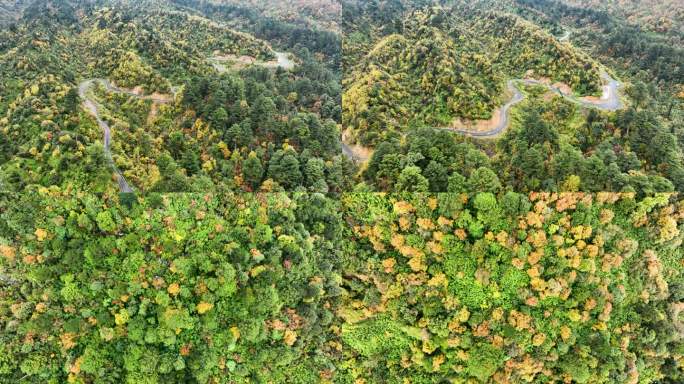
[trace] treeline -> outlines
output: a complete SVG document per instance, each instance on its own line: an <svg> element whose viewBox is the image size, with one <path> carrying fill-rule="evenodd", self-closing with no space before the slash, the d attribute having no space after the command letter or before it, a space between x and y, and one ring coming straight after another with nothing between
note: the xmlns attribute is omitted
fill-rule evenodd
<svg viewBox="0 0 684 384"><path fill-rule="evenodd" d="M339 68L341 60L341 39L339 34L327 30L294 24L264 15L260 10L236 4L222 4L193 0L174 0L175 4L195 9L212 18L219 20L228 20L233 23L237 23L260 39L276 42L280 46L289 49L305 48L314 53L322 53L333 68Z"/></svg>
<svg viewBox="0 0 684 384"><path fill-rule="evenodd" d="M516 0L522 6L535 10L556 20L563 18L572 20L577 27L584 28L587 33L584 39L589 45L594 46L593 52L603 57L616 59L625 69L635 75L639 71L646 71L654 78L656 83L661 81L666 84L684 84L684 50L680 45L684 36L675 30L671 32L675 37L661 34L655 34L645 30L640 26L629 23L602 10L589 7L579 7L568 5L556 0Z"/></svg>

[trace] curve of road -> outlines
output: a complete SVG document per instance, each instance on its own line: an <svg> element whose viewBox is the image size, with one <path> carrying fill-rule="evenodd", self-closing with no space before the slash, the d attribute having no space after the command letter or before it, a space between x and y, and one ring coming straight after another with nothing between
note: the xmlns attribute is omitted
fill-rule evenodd
<svg viewBox="0 0 684 384"><path fill-rule="evenodd" d="M568 30L567 30L563 33L565 34L557 39L561 42L568 41L571 34L572 33Z"/></svg>
<svg viewBox="0 0 684 384"><path fill-rule="evenodd" d="M595 101L588 100L565 93L559 88L534 79L512 79L507 82L507 87L513 94L510 100L503 105L499 111L500 116L498 124L492 129L485 131L479 131L467 130L451 127L430 127L434 129L453 132L474 137L493 137L502 133L510 125L510 111L513 106L523 101L526 97L519 87L520 84L527 85L538 85L543 86L567 100L587 108L594 108L609 111L614 111L622 108L622 104L619 97L618 88L622 85L605 72L601 72L601 77L607 82L603 89L603 95L599 100ZM366 159L355 153L352 148L341 140L342 150L344 155L355 161L365 161Z"/></svg>
<svg viewBox="0 0 684 384"><path fill-rule="evenodd" d="M538 85L543 86L567 100L586 108L594 108L607 111L614 111L622 108L622 104L619 97L618 88L622 85L605 72L601 72L601 77L605 80L606 84L603 88L603 95L599 100L594 101L581 98L565 93L559 88L534 79L513 79L508 81L507 85L509 89L513 94L512 98L501 108L499 123L492 129L485 131L474 131L466 130L450 127L432 127L437 129L450 131L474 137L490 137L495 136L501 133L507 128L510 123L510 108L523 101L526 97L518 86L519 84L528 85Z"/></svg>
<svg viewBox="0 0 684 384"><path fill-rule="evenodd" d="M79 83L79 95L83 102L84 107L90 114L94 116L99 126L103 132L104 142L104 149L105 155L116 175L119 188L121 193L134 193L132 188L116 165L113 159L110 148L111 138L111 130L108 123L101 118L99 111L99 104L93 99L89 97L88 92L94 85L98 83L104 86L108 92L124 94L143 100L149 100L159 103L168 103L170 100L151 96L145 96L139 95L131 91L114 86L111 82L105 79L89 79Z"/></svg>

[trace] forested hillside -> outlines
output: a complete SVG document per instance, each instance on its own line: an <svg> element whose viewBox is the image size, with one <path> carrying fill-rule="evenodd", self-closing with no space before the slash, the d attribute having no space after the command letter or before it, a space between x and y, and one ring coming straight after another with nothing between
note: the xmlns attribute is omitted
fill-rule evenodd
<svg viewBox="0 0 684 384"><path fill-rule="evenodd" d="M527 76L550 79L554 82L566 83L576 92L583 95L596 93L601 86L597 65L569 46L557 42L555 37L512 15L493 13L464 6L451 9L431 8L415 10L397 16L389 26L394 29L390 35L387 26L372 9L365 9L360 6L359 15L347 10L348 33L345 74L346 78L344 99L345 127L358 131L359 140L365 144L374 144L380 138L410 124L440 126L449 126L455 118L478 120L490 118L494 109L504 101L505 80ZM369 36L362 37L359 25L371 24ZM357 67L350 64L358 60L362 61ZM373 23L380 24L375 27L380 31L373 31Z"/></svg>
<svg viewBox="0 0 684 384"><path fill-rule="evenodd" d="M355 240L342 264L346 283L337 314L345 321L339 329L346 368L363 382L410 383L467 382L482 383L562 382L571 383L674 383L683 380L681 360L683 335L680 313L682 297L682 221L684 217L681 203L670 204L666 195L635 201L632 196L607 193L593 194L508 193L498 199L490 193L464 195L454 194L350 195L342 198L352 222Z"/></svg>
<svg viewBox="0 0 684 384"><path fill-rule="evenodd" d="M362 173L366 184L361 190L426 191L459 191L467 182L487 175L479 190L498 191L633 191L640 194L684 190L684 177L682 93L684 58L682 49L665 42L666 37L648 34L624 20L593 8L577 8L553 0L454 2L447 6L435 6L433 2L397 1L346 2L343 15L344 36L343 131L347 144L360 144L372 153ZM616 97L615 107L607 108L600 104L609 89ZM579 98L570 94L595 93L603 87L601 98ZM522 76L534 82L506 82Z"/></svg>
<svg viewBox="0 0 684 384"><path fill-rule="evenodd" d="M565 0L565 2L571 5L586 8L592 8L604 11L625 19L632 24L648 30L662 33L675 32L680 34L684 32L684 8L675 0L625 0L615 1L579 0Z"/></svg>
<svg viewBox="0 0 684 384"><path fill-rule="evenodd" d="M339 26L341 14L341 4L335 0L273 0L266 2L258 0L213 0L212 3L223 4L228 4L243 7L247 7L255 9L270 17L273 17L290 22L312 26L320 27L328 30L339 32Z"/></svg>
<svg viewBox="0 0 684 384"><path fill-rule="evenodd" d="M323 191L343 189L351 181L349 165L342 159L337 125L341 117L339 75L334 56L316 49L309 37L299 33L303 29L271 19L272 28L281 27L280 40L269 41L226 26L222 21L210 19L197 10L173 6L163 2L121 2L105 6L57 1L31 3L16 26L0 31L0 71L3 75L0 110L0 184L6 190L20 190L29 185L73 187L94 192L116 191L109 159L135 190L165 192L225 189L251 191L263 187L267 190L306 188ZM255 61L254 65L221 71L212 67L209 58L216 56ZM98 117L111 129L111 140L105 138L93 115L82 107L83 97L97 105ZM258 64L276 60L276 49L282 49L293 63L287 70ZM83 87L83 81L96 78L107 79L120 90ZM214 7L219 16L223 6Z"/></svg>
<svg viewBox="0 0 684 384"><path fill-rule="evenodd" d="M0 384L101 384L679 384L684 383L684 59L681 3L670 0L39 0L0 1Z"/></svg>

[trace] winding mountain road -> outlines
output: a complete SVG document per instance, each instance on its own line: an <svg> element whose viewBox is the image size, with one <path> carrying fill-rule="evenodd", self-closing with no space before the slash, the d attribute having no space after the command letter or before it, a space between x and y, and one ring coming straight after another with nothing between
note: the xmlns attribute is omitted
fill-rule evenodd
<svg viewBox="0 0 684 384"><path fill-rule="evenodd" d="M453 127L430 127L434 129L453 132L473 137L493 137L502 133L510 125L510 108L524 100L526 96L519 87L520 84L527 85L538 85L543 86L567 100L586 108L595 108L600 110L611 111L620 110L623 106L617 90L622 86L618 81L614 79L606 72L602 70L601 77L605 83L603 87L603 93L600 99L596 100L588 98L582 98L569 94L565 93L559 88L536 79L512 79L507 81L507 86L510 92L513 94L510 100L504 104L498 112L500 114L498 122L494 128L484 131L478 131L461 129ZM349 145L345 144L343 140L341 140L343 154L355 161L363 160L358 157ZM559 37L557 41L564 42L569 40L571 32L566 30L563 36Z"/></svg>
<svg viewBox="0 0 684 384"><path fill-rule="evenodd" d="M83 106L96 120L103 133L104 149L105 155L116 175L119 188L121 193L134 193L132 188L116 165L113 159L110 148L111 138L111 130L109 125L101 116L99 111L100 107L96 100L89 96L88 91L97 84L102 85L107 92L127 95L142 100L148 100L156 103L165 104L171 102L175 97L179 87L172 87L172 98L149 95L141 95L131 90L118 87L113 84L108 79L97 79L88 79L83 81L79 84L78 91L80 97L83 101ZM270 68L274 68L281 67L287 70L293 69L296 64L290 57L289 53L273 51L276 57L276 61L262 64L258 64Z"/></svg>
<svg viewBox="0 0 684 384"><path fill-rule="evenodd" d="M571 34L572 33L568 30L567 30L563 33L565 34L557 39L561 42L568 41Z"/></svg>
<svg viewBox="0 0 684 384"><path fill-rule="evenodd" d="M620 83L605 72L601 72L601 76L606 83L603 88L603 94L600 99L596 101L578 97L565 93L559 88L535 79L513 79L508 81L507 85L509 89L513 94L512 98L501 108L499 123L493 128L486 131L476 131L466 130L450 127L432 127L436 129L450 131L474 137L490 137L495 136L501 133L507 128L510 123L510 111L511 107L523 101L525 97L518 85L536 85L543 86L567 100L587 108L594 108L607 111L614 111L622 108L622 104L619 97L618 90Z"/></svg>
<svg viewBox="0 0 684 384"><path fill-rule="evenodd" d="M79 83L79 95L83 102L84 107L91 115L95 117L99 127L103 130L105 156L116 174L118 185L121 193L134 193L132 188L116 165L113 159L110 148L111 138L111 130L108 123L103 120L99 112L99 104L93 99L89 97L88 92L95 84L101 84L108 92L124 94L143 100L149 100L159 103L169 103L168 99L151 96L140 95L132 91L116 87L109 81L105 79L89 79Z"/></svg>

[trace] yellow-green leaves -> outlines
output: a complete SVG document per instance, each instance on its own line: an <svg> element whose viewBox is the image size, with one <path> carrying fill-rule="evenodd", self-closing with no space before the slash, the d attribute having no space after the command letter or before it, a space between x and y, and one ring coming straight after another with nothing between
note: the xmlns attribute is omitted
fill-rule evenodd
<svg viewBox="0 0 684 384"><path fill-rule="evenodd" d="M196 309L199 314L204 314L211 310L214 306L213 304L205 302L200 302L200 303L196 305Z"/></svg>
<svg viewBox="0 0 684 384"><path fill-rule="evenodd" d="M125 309L121 309L119 312L114 315L115 317L115 324L118 325L123 325L127 323L129 321L130 317L128 311Z"/></svg>

